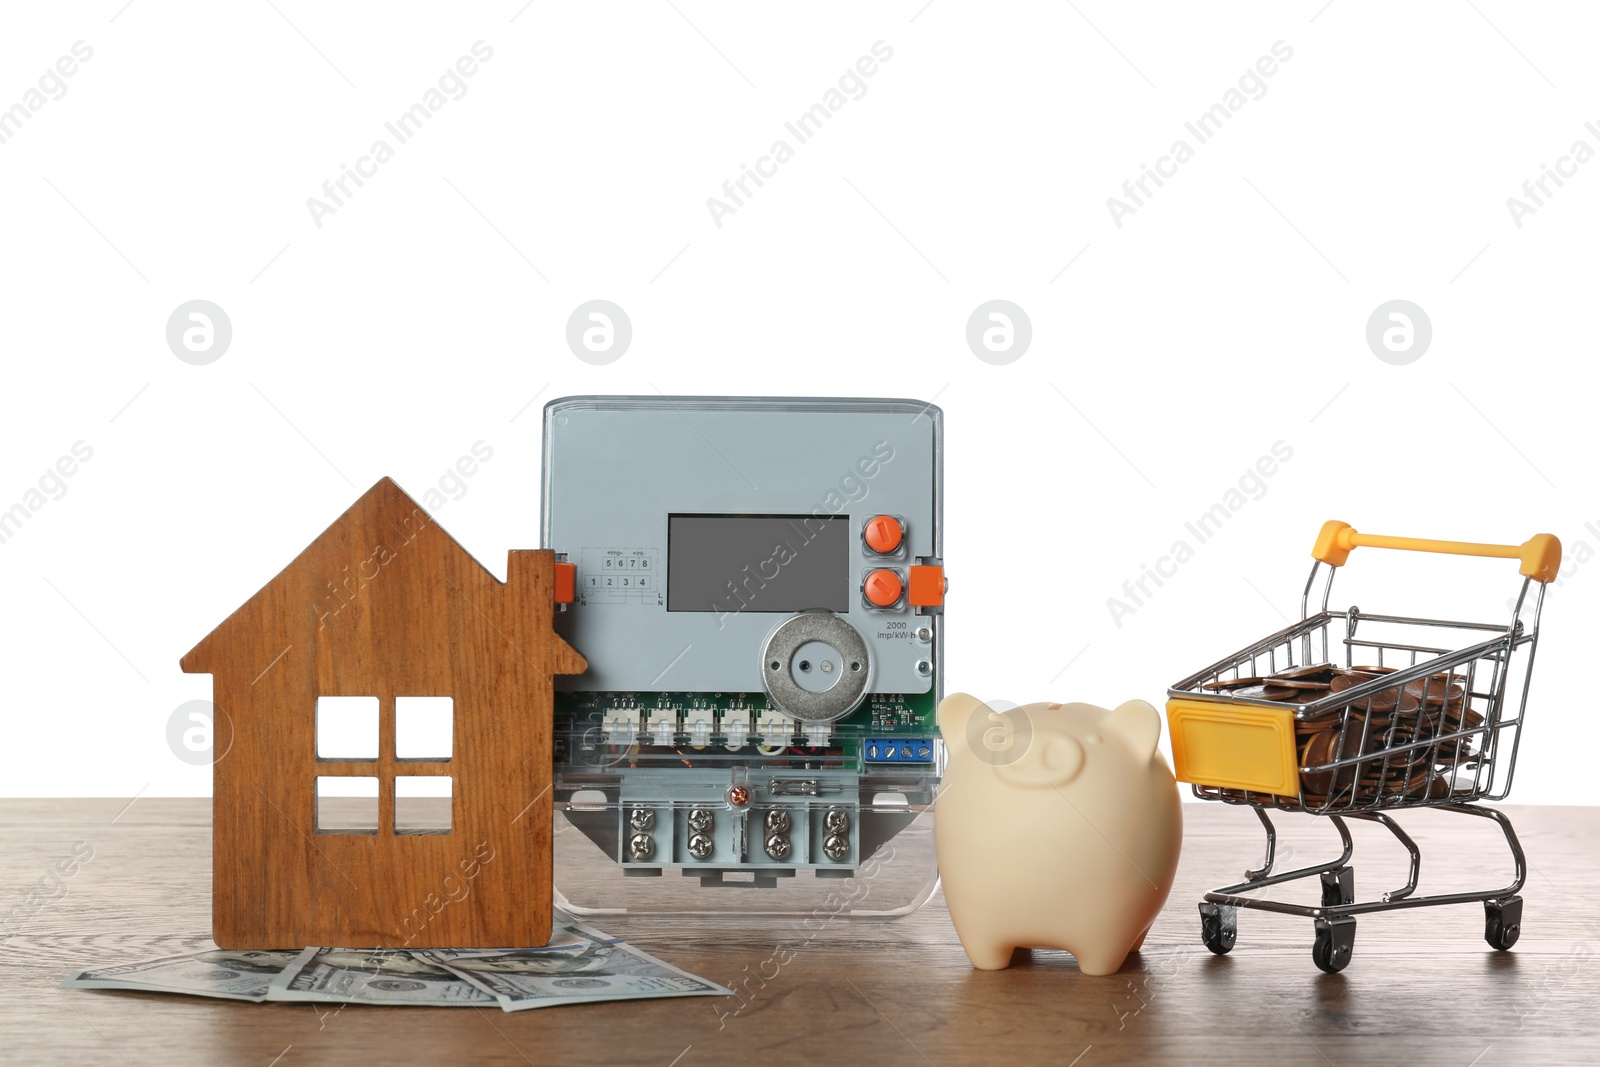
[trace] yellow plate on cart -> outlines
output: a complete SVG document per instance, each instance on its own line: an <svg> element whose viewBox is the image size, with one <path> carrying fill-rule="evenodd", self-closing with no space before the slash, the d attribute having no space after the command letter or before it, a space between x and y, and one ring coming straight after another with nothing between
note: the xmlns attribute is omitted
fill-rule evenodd
<svg viewBox="0 0 1600 1067"><path fill-rule="evenodd" d="M1273 709L1222 702L1170 698L1167 708L1176 775L1178 780L1204 786L1252 791L1290 797L1299 796L1298 763L1293 714L1289 709Z"/></svg>

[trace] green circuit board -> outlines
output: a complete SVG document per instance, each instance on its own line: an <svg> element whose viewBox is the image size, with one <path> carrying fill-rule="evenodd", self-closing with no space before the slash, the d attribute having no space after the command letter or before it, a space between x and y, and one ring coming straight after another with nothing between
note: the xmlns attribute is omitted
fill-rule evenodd
<svg viewBox="0 0 1600 1067"><path fill-rule="evenodd" d="M555 696L556 721L588 718L599 712L604 718L619 710L647 711L663 721L709 711L719 720L728 714L759 713L770 711L770 704L765 694L758 693L610 692L557 692ZM858 709L830 725L835 734L865 733L885 729L929 733L934 731L935 699L930 692L918 694L869 694Z"/></svg>
<svg viewBox="0 0 1600 1067"><path fill-rule="evenodd" d="M608 763L620 753L608 727L619 720L629 722L634 733L625 742L633 759L678 758L700 765L752 755L772 756L772 739L751 734L745 745L729 746L725 723L731 719L748 726L773 713L767 697L758 693L617 692L559 692L555 694L556 762L574 767L592 766L597 759ZM803 725L784 720L793 729L783 735L783 746L795 755L823 759L860 770L869 765L931 763L934 757L932 742L937 735L934 693L869 695L855 711L826 726L827 745L809 745ZM696 736L695 723L705 723Z"/></svg>

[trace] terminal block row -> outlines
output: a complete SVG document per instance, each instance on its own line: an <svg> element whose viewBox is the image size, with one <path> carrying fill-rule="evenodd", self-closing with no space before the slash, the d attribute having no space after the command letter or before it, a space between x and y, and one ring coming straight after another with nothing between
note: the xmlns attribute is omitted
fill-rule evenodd
<svg viewBox="0 0 1600 1067"><path fill-rule="evenodd" d="M619 862L626 868L844 868L853 868L858 860L860 844L858 806L852 802L805 799L761 801L744 807L688 802L663 802L658 798L625 798L616 815L621 822Z"/></svg>

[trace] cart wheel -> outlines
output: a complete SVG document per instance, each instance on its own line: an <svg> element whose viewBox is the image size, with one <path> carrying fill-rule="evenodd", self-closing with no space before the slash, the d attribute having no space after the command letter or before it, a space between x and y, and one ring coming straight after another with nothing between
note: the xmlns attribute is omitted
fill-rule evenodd
<svg viewBox="0 0 1600 1067"><path fill-rule="evenodd" d="M1316 932L1313 950L1313 959L1317 967L1328 974L1338 973L1349 963L1353 949L1356 921L1353 917L1342 917L1315 921Z"/></svg>
<svg viewBox="0 0 1600 1067"><path fill-rule="evenodd" d="M1231 906L1208 903L1200 903L1199 908L1201 919L1201 931L1203 942L1210 951L1219 955L1227 954L1234 946L1237 932L1236 923L1237 908Z"/></svg>
<svg viewBox="0 0 1600 1067"><path fill-rule="evenodd" d="M1322 893L1322 906L1327 907L1352 904L1355 899L1353 868L1345 866L1321 873Z"/></svg>
<svg viewBox="0 0 1600 1067"><path fill-rule="evenodd" d="M1499 900L1485 901L1486 921L1484 939L1493 948L1500 951L1509 950L1519 939L1522 908L1522 899L1518 896L1510 896Z"/></svg>

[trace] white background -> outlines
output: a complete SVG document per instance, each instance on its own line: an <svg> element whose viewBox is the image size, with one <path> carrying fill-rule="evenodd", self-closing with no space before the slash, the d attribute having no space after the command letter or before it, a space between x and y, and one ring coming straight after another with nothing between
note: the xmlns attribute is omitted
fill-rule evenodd
<svg viewBox="0 0 1600 1067"><path fill-rule="evenodd" d="M992 698L1159 702L1170 682L1280 626L1295 613L1315 530L1330 517L1369 531L1506 542L1556 532L1573 560L1600 543L1594 472L1593 257L1600 161L1586 165L1518 228L1505 203L1600 119L1595 12L1579 4L1305 2L1220 5L983 5L951 0L773 9L690 0L588 5L518 0L456 9L110 1L7 9L0 21L0 108L15 104L80 39L94 56L0 148L0 342L7 384L0 421L0 511L18 502L78 440L94 454L0 549L4 795L204 795L211 775L168 750L167 718L211 682L178 672L177 659L383 474L420 496L481 440L494 455L437 514L444 527L502 575L506 549L537 545L540 406L571 393L895 395L935 400L947 413L948 686ZM1514 801L1587 803L1600 563L1575 564L1550 595ZM1420 561L1358 551L1334 596L1340 606L1499 618L1518 580L1506 561ZM305 205L481 39L494 58L319 229ZM1105 606L1279 440L1294 456L1156 595L1118 627ZM1137 213L1115 226L1105 202L1158 157L1280 40L1294 55ZM716 226L705 202L760 155L880 40L894 55L743 207ZM632 317L632 347L608 367L581 362L565 346L567 316L590 298L615 300ZM181 363L166 346L167 316L196 297L217 302L232 320L232 347L208 367ZM987 365L966 347L967 317L993 297L1016 301L1032 318L1032 346L1011 365ZM1368 315L1396 297L1426 309L1435 337L1420 361L1391 367L1366 347Z"/></svg>

